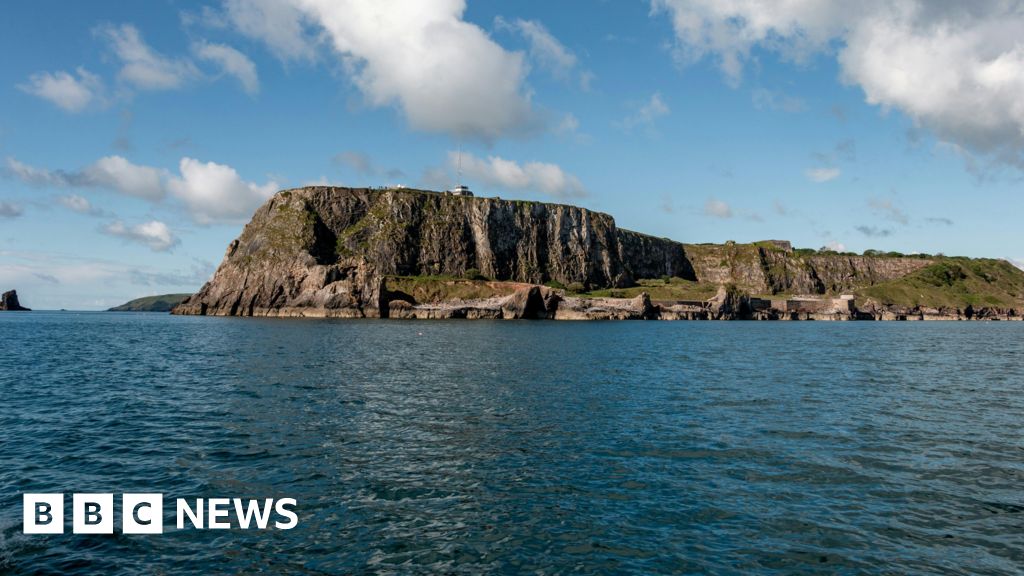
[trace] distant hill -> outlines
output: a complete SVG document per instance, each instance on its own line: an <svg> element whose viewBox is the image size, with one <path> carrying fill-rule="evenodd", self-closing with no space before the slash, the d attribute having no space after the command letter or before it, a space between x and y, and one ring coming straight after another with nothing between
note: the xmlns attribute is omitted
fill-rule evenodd
<svg viewBox="0 0 1024 576"><path fill-rule="evenodd" d="M168 312L175 306L192 294L165 294L145 297L132 300L119 306L108 309L108 311L119 312Z"/></svg>

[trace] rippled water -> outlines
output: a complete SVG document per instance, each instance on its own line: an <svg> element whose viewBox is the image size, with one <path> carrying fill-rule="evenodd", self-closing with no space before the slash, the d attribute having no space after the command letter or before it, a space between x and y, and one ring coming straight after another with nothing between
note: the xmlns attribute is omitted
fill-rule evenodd
<svg viewBox="0 0 1024 576"><path fill-rule="evenodd" d="M31 312L0 317L0 571L72 573L284 572L305 574L351 572L435 573L530 572L1020 573L1024 567L1024 323L813 323L372 321L194 318L149 314ZM296 497L300 522L292 531L177 531L169 509L166 534L155 536L21 535L21 495L25 492L66 492L105 492L163 492L167 497Z"/></svg>

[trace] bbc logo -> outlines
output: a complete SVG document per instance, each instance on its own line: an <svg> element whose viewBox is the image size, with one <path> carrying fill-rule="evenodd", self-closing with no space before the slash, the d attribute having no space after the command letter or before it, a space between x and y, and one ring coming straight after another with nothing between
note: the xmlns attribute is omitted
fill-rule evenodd
<svg viewBox="0 0 1024 576"><path fill-rule="evenodd" d="M269 529L290 530L298 524L295 498L278 498L249 499L220 497L216 498L177 499L173 501L177 529L182 530L189 524L195 529ZM164 525L164 496L159 493L126 493L121 495L121 532L125 534L162 534ZM72 526L74 534L113 534L115 527L114 493L73 493L72 498ZM28 493L23 495L23 533L28 534L62 534L64 530L64 493Z"/></svg>
<svg viewBox="0 0 1024 576"><path fill-rule="evenodd" d="M110 493L74 493L72 497L72 529L74 534L114 534L114 495ZM159 493L122 493L122 516L121 531L125 534L159 534L163 532L163 495ZM64 494L25 493L23 497L23 533L28 534L62 534L64 530Z"/></svg>

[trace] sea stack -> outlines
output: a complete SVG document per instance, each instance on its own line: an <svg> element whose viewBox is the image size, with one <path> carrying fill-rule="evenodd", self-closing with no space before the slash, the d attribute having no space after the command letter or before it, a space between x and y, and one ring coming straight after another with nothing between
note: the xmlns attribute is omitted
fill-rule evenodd
<svg viewBox="0 0 1024 576"><path fill-rule="evenodd" d="M0 299L0 311L30 311L30 309L20 305L16 290L10 290L2 294L2 299Z"/></svg>

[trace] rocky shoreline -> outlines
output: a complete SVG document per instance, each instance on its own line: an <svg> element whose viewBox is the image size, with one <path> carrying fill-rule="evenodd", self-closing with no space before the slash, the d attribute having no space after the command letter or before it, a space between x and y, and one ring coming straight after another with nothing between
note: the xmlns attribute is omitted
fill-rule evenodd
<svg viewBox="0 0 1024 576"><path fill-rule="evenodd" d="M723 287L714 298L704 301L653 301L646 292L632 298L587 297L571 295L564 291L541 285L507 282L486 282L487 286L504 290L507 294L488 297L421 302L400 291L390 291L385 283L379 288L383 304L378 308L343 307L306 307L254 308L245 310L245 315L259 317L360 318L414 319L423 320L446 319L541 319L574 321L597 320L655 320L678 321L740 320L777 321L1019 321L1024 319L1019 310L996 308L944 308L883 306L871 301L858 308L852 299L826 299L806 297L798 300L786 300L787 304L797 302L803 306L784 309L764 304L766 300L733 295ZM198 314L198 310L179 307L174 314ZM224 310L206 310L205 315L227 315ZM472 283L465 280L450 280L449 283Z"/></svg>

